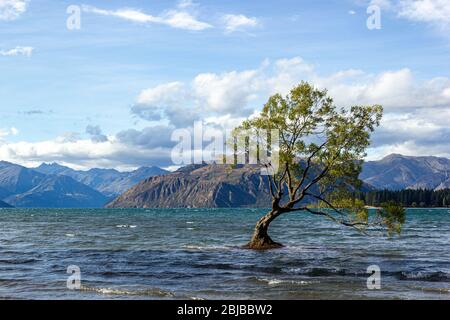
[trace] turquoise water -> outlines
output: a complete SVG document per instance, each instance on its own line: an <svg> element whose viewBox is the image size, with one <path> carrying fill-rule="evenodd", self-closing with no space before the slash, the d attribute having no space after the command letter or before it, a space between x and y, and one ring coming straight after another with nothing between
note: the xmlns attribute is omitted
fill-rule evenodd
<svg viewBox="0 0 450 320"><path fill-rule="evenodd" d="M240 248L249 239L255 222L265 210L239 209L106 210L3 209L0 213L0 298L11 299L256 299L450 299L450 209L422 209L408 210L403 234L400 238L368 237L322 219L304 214L290 214L274 222L271 232L272 238L286 245L284 249L265 252L248 251ZM381 268L381 290L367 290L367 267L375 264ZM80 266L81 274L81 290L69 290L66 286L68 265Z"/></svg>

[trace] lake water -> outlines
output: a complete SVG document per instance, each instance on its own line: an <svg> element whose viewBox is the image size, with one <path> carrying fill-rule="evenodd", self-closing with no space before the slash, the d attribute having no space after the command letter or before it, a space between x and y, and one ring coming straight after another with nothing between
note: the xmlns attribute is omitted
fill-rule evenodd
<svg viewBox="0 0 450 320"><path fill-rule="evenodd" d="M271 231L272 238L286 245L283 249L261 253L239 248L248 241L256 220L266 210L246 209L97 210L82 210L2 209L0 213L0 298L15 299L299 299L450 299L450 209L421 209L409 210L401 238L367 237L341 226L337 226L326 220L302 213L292 213L274 222ZM71 265L80 266L82 290L67 290L67 268ZM381 270L381 290L367 289L367 268L371 265L378 265Z"/></svg>

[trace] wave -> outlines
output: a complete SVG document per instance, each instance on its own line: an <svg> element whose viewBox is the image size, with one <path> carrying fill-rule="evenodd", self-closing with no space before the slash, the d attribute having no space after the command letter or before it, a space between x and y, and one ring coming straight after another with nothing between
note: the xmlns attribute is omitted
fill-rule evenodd
<svg viewBox="0 0 450 320"><path fill-rule="evenodd" d="M80 291L93 292L104 295L114 295L137 296L141 296L162 297L171 298L176 295L172 292L159 289L155 289L135 290L117 289L113 288L99 288L83 286L80 289Z"/></svg>
<svg viewBox="0 0 450 320"><path fill-rule="evenodd" d="M2 259L0 260L0 264L28 264L38 262L42 260L31 258L30 259L24 258L19 258L17 259Z"/></svg>
<svg viewBox="0 0 450 320"><path fill-rule="evenodd" d="M183 249L194 250L202 251L205 250L229 250L235 248L231 246L221 245L183 245L182 247Z"/></svg>
<svg viewBox="0 0 450 320"><path fill-rule="evenodd" d="M284 270L288 273L298 274L313 277L318 277L333 276L340 275L338 276L353 275L358 275L358 273L352 272L350 272L344 269L336 269L316 268L289 268Z"/></svg>
<svg viewBox="0 0 450 320"><path fill-rule="evenodd" d="M397 277L401 280L413 280L418 281L439 282L446 282L450 281L450 277L449 274L440 271L436 272L425 272L419 271L417 272L403 272L397 273Z"/></svg>
<svg viewBox="0 0 450 320"><path fill-rule="evenodd" d="M450 274L440 271L434 272L414 271L410 272L398 271L382 271L382 276L391 276L395 277L400 280L420 281L439 282L450 282ZM284 270L286 273L293 274L315 277L344 276L367 277L367 273L363 271L358 271L343 269L310 268L289 268Z"/></svg>
<svg viewBox="0 0 450 320"><path fill-rule="evenodd" d="M117 228L135 228L138 226L134 225L129 225L123 224L125 225L116 225Z"/></svg>
<svg viewBox="0 0 450 320"><path fill-rule="evenodd" d="M410 286L406 286L409 288L414 290L418 290L420 291L433 293L446 294L450 294L450 289L448 288L436 288L424 287Z"/></svg>
<svg viewBox="0 0 450 320"><path fill-rule="evenodd" d="M260 278L256 278L256 281L268 284L269 286L286 285L292 285L303 286L320 283L320 281L313 281L295 280L279 279L273 278L275 279Z"/></svg>

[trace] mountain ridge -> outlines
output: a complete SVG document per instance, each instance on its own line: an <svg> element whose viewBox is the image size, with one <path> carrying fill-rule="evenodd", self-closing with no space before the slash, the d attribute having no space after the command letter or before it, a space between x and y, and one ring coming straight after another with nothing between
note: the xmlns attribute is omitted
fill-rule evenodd
<svg viewBox="0 0 450 320"><path fill-rule="evenodd" d="M143 181L106 205L110 208L138 208L211 207L267 207L271 205L271 199L266 178L260 177L258 168L247 165L232 169L228 166L212 165L191 165L180 169L173 173ZM432 157L410 157L394 154L377 161L370 161L363 164L363 170L360 176L364 183L365 189L377 188L395 190L405 188L422 188L435 189L446 185L448 179L446 175L450 170L450 160L446 158ZM230 174L225 174L228 167Z"/></svg>
<svg viewBox="0 0 450 320"><path fill-rule="evenodd" d="M146 167L141 167L133 171L125 172L121 172L114 169L107 169L93 168L86 171L76 170L54 163L49 164L43 163L38 167L33 169L39 172L46 174L52 174L68 176L100 192L110 198L114 198L127 190L142 180L152 176L165 174L169 172L156 166Z"/></svg>
<svg viewBox="0 0 450 320"><path fill-rule="evenodd" d="M122 172L112 169L100 169L96 168L86 171L78 171L55 163L49 164L44 163L36 168L29 168L16 164L0 160L0 200L7 205L18 207L42 207L52 208L56 207L67 208L98 208L102 207L121 192L124 191L143 179L155 174L164 174L168 171L155 167L143 167L131 172Z"/></svg>
<svg viewBox="0 0 450 320"><path fill-rule="evenodd" d="M7 203L17 207L29 208L33 207L48 208L95 208L102 207L109 199L99 192L66 176L49 175L43 182L31 189L23 193L11 196L5 199Z"/></svg>
<svg viewBox="0 0 450 320"><path fill-rule="evenodd" d="M0 161L0 199L3 203L19 207L101 207L105 205L109 207L186 207L263 207L270 206L270 198L266 178L259 176L259 168L250 166L242 166L232 169L228 166L212 165L189 165L170 173L158 167L144 167L128 172L120 172L114 169L103 169L95 168L85 171L76 170L54 163L44 163L36 168L28 168L4 161ZM391 190L412 189L427 189L438 190L450 188L450 159L431 156L414 157L397 154L391 154L380 160L364 162L361 177L367 189L387 189Z"/></svg>
<svg viewBox="0 0 450 320"><path fill-rule="evenodd" d="M429 156L422 156L416 157L397 154L391 154L378 161L369 161L364 163L362 172L360 178L365 182L378 189L400 190L403 189L425 189L438 190L450 188L450 159L441 157Z"/></svg>
<svg viewBox="0 0 450 320"><path fill-rule="evenodd" d="M5 161L0 161L0 200L10 205L17 207L102 207L109 199L95 190L76 181L70 177L54 175L47 175L25 167Z"/></svg>
<svg viewBox="0 0 450 320"><path fill-rule="evenodd" d="M248 166L243 166L230 170L227 166L213 165L183 167L182 169L164 176L152 177L141 182L108 204L108 208L124 207L139 208L155 207L160 208L170 208L229 207L267 207L271 201L268 197L262 196L269 193L267 181L259 173L259 168Z"/></svg>
<svg viewBox="0 0 450 320"><path fill-rule="evenodd" d="M12 206L7 203L0 200L0 208L12 208Z"/></svg>

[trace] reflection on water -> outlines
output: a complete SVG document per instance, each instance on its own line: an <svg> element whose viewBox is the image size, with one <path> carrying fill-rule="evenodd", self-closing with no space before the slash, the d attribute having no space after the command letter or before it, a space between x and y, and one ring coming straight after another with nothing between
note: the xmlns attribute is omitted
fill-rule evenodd
<svg viewBox="0 0 450 320"><path fill-rule="evenodd" d="M450 211L446 209L427 210L409 210L403 235L399 238L366 237L322 219L302 214L287 215L274 223L271 231L274 238L287 246L283 249L267 252L248 251L239 248L248 240L255 222L265 210L243 209L102 210L53 210L7 209L0 211L0 298L61 299L215 299L225 298L246 299L352 299L390 298L450 299ZM67 268L70 264L81 267L82 289L75 291L66 289ZM374 264L381 267L381 290L367 290L367 267Z"/></svg>

